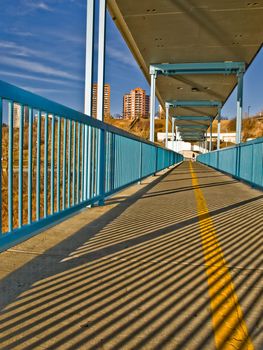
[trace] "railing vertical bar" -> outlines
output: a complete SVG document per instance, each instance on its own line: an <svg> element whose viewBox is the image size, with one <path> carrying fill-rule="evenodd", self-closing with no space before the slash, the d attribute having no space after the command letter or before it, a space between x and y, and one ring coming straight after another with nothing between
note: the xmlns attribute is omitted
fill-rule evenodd
<svg viewBox="0 0 263 350"><path fill-rule="evenodd" d="M68 184L67 188L68 188L67 206L70 207L71 203L71 153L72 135L72 121L70 120L67 122L69 123L68 138Z"/></svg>
<svg viewBox="0 0 263 350"><path fill-rule="evenodd" d="M52 216L54 213L54 167L55 159L54 161L55 155L55 146L54 148L55 140L55 115L52 115L51 130L51 164L50 185L50 211Z"/></svg>
<svg viewBox="0 0 263 350"><path fill-rule="evenodd" d="M111 167L111 190L114 190L115 184L115 155L116 157L115 152L115 135L114 133L110 134L112 135L112 153L111 164L112 162Z"/></svg>
<svg viewBox="0 0 263 350"><path fill-rule="evenodd" d="M45 125L44 144L44 217L47 217L48 213L48 113L45 113Z"/></svg>
<svg viewBox="0 0 263 350"><path fill-rule="evenodd" d="M96 177L95 176L96 162L95 164L96 158L96 130L97 129L93 128L91 130L91 148L90 153L91 151L90 162L90 198L93 198L94 196L94 189Z"/></svg>
<svg viewBox="0 0 263 350"><path fill-rule="evenodd" d="M97 131L99 136L98 139L99 144L98 151L98 194L102 197L99 201L99 205L104 205L105 189L105 151L106 147L105 142L105 132L106 132L103 128Z"/></svg>
<svg viewBox="0 0 263 350"><path fill-rule="evenodd" d="M32 108L29 108L28 113L29 113L28 118L28 167L28 224L32 224L32 180L33 160L32 154L33 134L33 112Z"/></svg>
<svg viewBox="0 0 263 350"><path fill-rule="evenodd" d="M67 121L65 118L63 121L64 125L63 134L63 162L62 187L62 210L66 209L65 208L66 198L66 146L67 138L66 140L67 132Z"/></svg>
<svg viewBox="0 0 263 350"><path fill-rule="evenodd" d="M76 199L78 205L80 201L80 167L80 145L81 125L82 124L78 123L77 140L77 181L76 186L77 194Z"/></svg>
<svg viewBox="0 0 263 350"><path fill-rule="evenodd" d="M3 111L3 107L2 98L0 98L0 208L2 208L2 129ZM2 211L1 209L0 216L0 237L2 233Z"/></svg>
<svg viewBox="0 0 263 350"><path fill-rule="evenodd" d="M13 229L13 103L11 100L8 104L8 111L9 131L8 152L8 230L10 233Z"/></svg>
<svg viewBox="0 0 263 350"><path fill-rule="evenodd" d="M41 161L41 114L39 110L37 113L37 158L37 166L36 173L37 171L36 178L36 220L38 221L40 218L40 181Z"/></svg>
<svg viewBox="0 0 263 350"><path fill-rule="evenodd" d="M84 199L84 162L85 144L85 126L86 125L82 124L82 135L81 139L82 143L81 148L82 148L81 157L81 200L83 203Z"/></svg>
<svg viewBox="0 0 263 350"><path fill-rule="evenodd" d="M61 158L60 154L61 148L61 118L62 117L58 116L57 133L57 212L60 212L60 166Z"/></svg>
<svg viewBox="0 0 263 350"><path fill-rule="evenodd" d="M20 106L19 121L19 168L18 189L18 227L21 228L23 224L23 155L24 135L24 106L22 105Z"/></svg>
<svg viewBox="0 0 263 350"><path fill-rule="evenodd" d="M75 205L75 191L76 185L75 187L76 169L76 163L75 165L76 159L76 123L74 120L73 125L73 140L72 163L72 168L73 166L72 173L72 205Z"/></svg>
<svg viewBox="0 0 263 350"><path fill-rule="evenodd" d="M101 150L100 152L101 144L100 142L101 136L99 132L99 129L96 129L96 164L96 195L98 195L100 190L100 156Z"/></svg>
<svg viewBox="0 0 263 350"><path fill-rule="evenodd" d="M92 128L90 125L88 128L88 148L87 152L88 156L87 161L88 168L87 169L87 198L90 199L91 197L91 174L92 158L92 154L91 152L92 148L91 144L92 140Z"/></svg>

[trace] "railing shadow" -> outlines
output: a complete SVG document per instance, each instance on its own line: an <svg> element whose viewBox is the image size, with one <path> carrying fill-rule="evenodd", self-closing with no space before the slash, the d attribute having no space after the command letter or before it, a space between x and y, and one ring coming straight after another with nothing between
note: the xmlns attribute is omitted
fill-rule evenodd
<svg viewBox="0 0 263 350"><path fill-rule="evenodd" d="M8 276L1 282L3 290L13 287L13 292L3 305L7 307L1 312L0 339L1 349L37 349L43 347L50 349L191 349L215 349L207 282L203 257L195 199L190 176L181 187L190 189L180 192L176 179L187 173L188 165L182 164L178 169L172 170L121 203L102 217L61 243L61 250L71 248L71 253L56 257L57 246L45 253L46 258L38 257ZM256 346L260 345L260 313L258 307L262 292L260 285L262 246L261 242L263 222L262 214L263 196L255 190L249 197L240 187L238 194L231 181L222 187L221 201L213 204L213 199L224 182L218 173L218 186L209 186L212 180L216 185L216 172L211 170L211 177L200 179L200 188L204 188L210 210L235 286L245 319L249 319L248 327ZM233 329L229 329L222 346L226 346ZM203 166L196 165L196 173L202 173ZM26 285L11 285L25 280ZM151 192L163 194L162 196L151 196ZM174 190L175 195L169 195ZM229 315L225 315L226 322Z"/></svg>

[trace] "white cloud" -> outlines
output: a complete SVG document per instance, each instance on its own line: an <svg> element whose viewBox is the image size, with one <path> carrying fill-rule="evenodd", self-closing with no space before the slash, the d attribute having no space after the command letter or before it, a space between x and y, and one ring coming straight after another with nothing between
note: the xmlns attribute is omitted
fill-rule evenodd
<svg viewBox="0 0 263 350"><path fill-rule="evenodd" d="M119 49L109 45L107 45L106 49L106 53L110 58L115 60L121 63L122 64L134 67L138 69L138 65L134 58L130 55L132 54L127 55L126 53Z"/></svg>
<svg viewBox="0 0 263 350"><path fill-rule="evenodd" d="M65 93L70 91L68 91L63 89L51 88L39 88L33 87L29 85L19 85L19 87L23 89L37 94L48 93L55 93L60 92Z"/></svg>
<svg viewBox="0 0 263 350"><path fill-rule="evenodd" d="M29 0L23 0L23 5L29 9L30 10L42 10L46 11L53 12L53 10L47 3L43 1Z"/></svg>
<svg viewBox="0 0 263 350"><path fill-rule="evenodd" d="M13 72L3 71L5 70L0 70L0 76L11 77L15 78L19 78L34 81L44 82L54 84L69 86L76 88L79 87L79 83L74 83L74 82L56 79L48 78L37 76L35 76L31 74L26 74Z"/></svg>
<svg viewBox="0 0 263 350"><path fill-rule="evenodd" d="M1 63L9 66L21 69L23 69L30 72L34 72L39 74L52 75L52 76L71 80L79 81L83 79L81 79L75 75L65 71L58 69L39 63L19 58L14 58L5 56L1 56Z"/></svg>
<svg viewBox="0 0 263 350"><path fill-rule="evenodd" d="M8 50L8 55L5 55L11 57L15 56L22 57L35 57L43 59L51 62L58 63L66 67L73 67L74 65L72 61L63 59L60 57L55 56L55 54L50 54L50 52L47 52L42 50L32 49L25 46L23 46L11 41L2 41L0 40L0 51L2 50L1 49L6 50Z"/></svg>

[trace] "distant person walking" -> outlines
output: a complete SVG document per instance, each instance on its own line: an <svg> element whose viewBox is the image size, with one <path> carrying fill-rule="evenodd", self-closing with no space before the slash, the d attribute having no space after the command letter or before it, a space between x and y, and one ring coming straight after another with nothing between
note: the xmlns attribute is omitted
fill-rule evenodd
<svg viewBox="0 0 263 350"><path fill-rule="evenodd" d="M193 153L192 156L192 160L195 161L195 153Z"/></svg>

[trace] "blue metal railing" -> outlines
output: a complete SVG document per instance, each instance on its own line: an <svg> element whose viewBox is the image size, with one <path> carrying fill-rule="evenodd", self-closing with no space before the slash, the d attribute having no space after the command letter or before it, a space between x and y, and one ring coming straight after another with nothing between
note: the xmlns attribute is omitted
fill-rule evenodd
<svg viewBox="0 0 263 350"><path fill-rule="evenodd" d="M254 140L239 144L235 146L215 151L200 155L197 157L197 161L229 174L238 179L246 182L255 187L263 188L263 138L259 138Z"/></svg>
<svg viewBox="0 0 263 350"><path fill-rule="evenodd" d="M81 113L26 91L4 82L0 81L0 133L1 137L0 148L0 208L2 208L0 218L0 250L5 249L29 237L45 227L86 206L97 202L102 203L104 198L156 172L166 168L183 160L181 155L139 138L127 132L87 116Z"/></svg>

